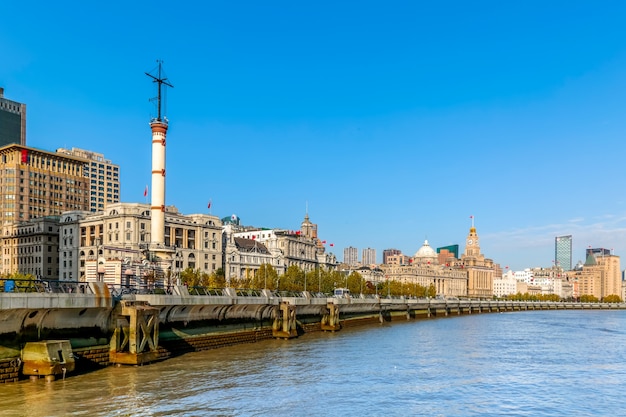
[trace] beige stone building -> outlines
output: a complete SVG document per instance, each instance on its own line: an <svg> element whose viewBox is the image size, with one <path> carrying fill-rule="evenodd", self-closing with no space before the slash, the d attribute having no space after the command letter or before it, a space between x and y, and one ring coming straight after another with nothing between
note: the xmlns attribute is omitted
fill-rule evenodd
<svg viewBox="0 0 626 417"><path fill-rule="evenodd" d="M468 284L467 289L467 296L470 298L491 298L493 295L493 281L495 274L495 266L493 261L487 258L481 253L480 248L479 237L473 224L466 239L466 249L460 260L460 265L467 273Z"/></svg>
<svg viewBox="0 0 626 417"><path fill-rule="evenodd" d="M156 284L174 284L182 270L189 268L210 274L222 266L222 224L218 217L206 214L183 215L174 207L167 207L165 213L164 250L169 249L173 257L166 259L160 259L150 250L151 234L151 214L149 205L136 203L116 203L108 205L104 212L94 213L76 211L64 213L61 219L59 253L61 265L60 276L62 280L101 281L113 284L144 284L148 278Z"/></svg>
<svg viewBox="0 0 626 417"><path fill-rule="evenodd" d="M0 238L0 243L2 250L2 265L1 272L6 275L15 272L23 274L29 274L37 278L50 279L57 279L59 275L59 216L45 216L22 222L13 222L4 227L5 234Z"/></svg>
<svg viewBox="0 0 626 417"><path fill-rule="evenodd" d="M416 284L428 288L431 284L435 287L437 295L452 297L463 297L467 296L467 275L466 271L453 265L446 264L440 265L438 259L438 255L426 240L423 245L415 254L408 265L383 264L381 267L385 276L385 279L398 281L404 284Z"/></svg>
<svg viewBox="0 0 626 417"><path fill-rule="evenodd" d="M387 255L386 260L386 264L391 265L410 265L411 260L410 256L405 255L400 253L401 254L395 254Z"/></svg>
<svg viewBox="0 0 626 417"><path fill-rule="evenodd" d="M317 224L312 223L307 213L299 230L270 229L229 225L224 228L224 269L226 276L226 281L248 277L254 277L263 263L271 265L280 276L291 266L295 265L305 272L309 272L319 267L327 269L334 269L338 265L334 254L326 252L323 242L318 238L317 229Z"/></svg>
<svg viewBox="0 0 626 417"><path fill-rule="evenodd" d="M591 253L588 256L584 265L582 265L582 269L568 272L570 280L574 279L578 284L578 295L592 295L600 300L609 295L614 295L621 296L622 292L622 283L619 256L613 255L601 255L597 256Z"/></svg>

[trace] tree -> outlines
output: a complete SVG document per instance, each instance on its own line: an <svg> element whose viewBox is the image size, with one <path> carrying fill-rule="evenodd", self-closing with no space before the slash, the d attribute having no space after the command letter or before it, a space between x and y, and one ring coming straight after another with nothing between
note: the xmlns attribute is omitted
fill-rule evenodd
<svg viewBox="0 0 626 417"><path fill-rule="evenodd" d="M0 285L5 286L4 280L14 280L14 287L13 291L18 292L27 292L31 291L35 286L36 277L31 274L25 274L18 272L14 272L7 274L0 274Z"/></svg>
<svg viewBox="0 0 626 417"><path fill-rule="evenodd" d="M622 301L621 297L617 296L619 295L612 294L605 297L604 297L603 301L607 303L621 303Z"/></svg>
<svg viewBox="0 0 626 417"><path fill-rule="evenodd" d="M580 301L583 302L597 302L599 301L598 298L592 295L586 294L584 294L580 296Z"/></svg>
<svg viewBox="0 0 626 417"><path fill-rule="evenodd" d="M180 273L181 283L190 287L199 286L201 281L201 276L199 270L195 270L189 267Z"/></svg>
<svg viewBox="0 0 626 417"><path fill-rule="evenodd" d="M361 274L353 270L346 278L346 287L349 289L351 294L360 294L364 285L364 281Z"/></svg>
<svg viewBox="0 0 626 417"><path fill-rule="evenodd" d="M275 290L288 291L302 291L304 286L304 272L296 265L290 265L287 269L284 275L282 275L278 281L278 286Z"/></svg>
<svg viewBox="0 0 626 417"><path fill-rule="evenodd" d="M264 263L265 264L261 264L254 277L250 285L251 288L258 289L263 289L267 288L270 289L274 288L278 278L278 274L272 265Z"/></svg>
<svg viewBox="0 0 626 417"><path fill-rule="evenodd" d="M427 296L432 298L436 296L437 295L436 290L436 288L434 284L430 284L430 285L427 290Z"/></svg>
<svg viewBox="0 0 626 417"><path fill-rule="evenodd" d="M212 288L222 288L226 287L225 276L224 272L222 268L218 268L218 269L210 274L208 282L208 286Z"/></svg>

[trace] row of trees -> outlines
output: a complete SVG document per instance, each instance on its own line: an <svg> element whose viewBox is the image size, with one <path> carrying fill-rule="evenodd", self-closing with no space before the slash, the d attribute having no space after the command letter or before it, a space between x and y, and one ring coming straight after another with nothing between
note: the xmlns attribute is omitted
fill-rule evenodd
<svg viewBox="0 0 626 417"><path fill-rule="evenodd" d="M284 274L279 276L275 268L268 264L262 264L256 272L248 271L243 278L233 280L229 283L232 288L268 289L274 291L302 291L306 290L311 292L332 293L335 288L347 288L353 294L377 294L395 296L410 296L419 298L436 296L436 290L434 286L426 287L416 284L406 284L396 281L372 282L364 279L358 272L354 271L348 275L339 271L320 268L307 272L295 265L289 266ZM221 268L210 274L188 268L180 273L180 278L182 283L189 286L201 286L215 288L221 288L226 286L224 272Z"/></svg>
<svg viewBox="0 0 626 417"><path fill-rule="evenodd" d="M609 295L600 300L596 296L584 294L580 296L578 300L571 299L567 300L562 300L561 297L555 294L530 294L527 292L523 294L519 293L513 295L509 295L501 297L503 299L515 301L567 301L594 302L621 303L622 299L617 295Z"/></svg>

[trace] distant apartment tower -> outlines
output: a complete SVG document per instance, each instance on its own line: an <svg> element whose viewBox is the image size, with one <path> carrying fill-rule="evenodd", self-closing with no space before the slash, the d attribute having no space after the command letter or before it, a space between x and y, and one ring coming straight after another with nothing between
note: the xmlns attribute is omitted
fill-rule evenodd
<svg viewBox="0 0 626 417"><path fill-rule="evenodd" d="M555 265L561 268L565 271L569 271L572 270L572 235L567 235L565 236L557 236L555 239Z"/></svg>
<svg viewBox="0 0 626 417"><path fill-rule="evenodd" d="M362 250L362 264L365 265L375 265L376 263L376 250L371 248L367 248Z"/></svg>
<svg viewBox="0 0 626 417"><path fill-rule="evenodd" d="M83 171L88 179L89 195L89 211L94 212L103 212L106 204L120 202L120 184L119 165L113 164L111 160L105 159L103 154L76 148L69 149L59 148L56 153L75 156L88 160Z"/></svg>
<svg viewBox="0 0 626 417"><path fill-rule="evenodd" d="M26 145L26 105L4 98L4 89L0 86L0 147L10 144Z"/></svg>
<svg viewBox="0 0 626 417"><path fill-rule="evenodd" d="M344 248L344 253L343 262L348 265L354 265L358 264L358 249L350 246L351 247Z"/></svg>
<svg viewBox="0 0 626 417"><path fill-rule="evenodd" d="M84 169L86 161L82 158L45 151L16 144L0 147L0 193L2 197L0 215L0 226L4 226L13 222L22 222L41 217L59 215L63 212L71 210L86 210L88 206L88 193L87 182L84 176Z"/></svg>
<svg viewBox="0 0 626 417"><path fill-rule="evenodd" d="M400 250L396 249L385 249L384 251L383 249L382 262L383 264L387 264L388 262L388 257L392 256L401 255L402 253Z"/></svg>

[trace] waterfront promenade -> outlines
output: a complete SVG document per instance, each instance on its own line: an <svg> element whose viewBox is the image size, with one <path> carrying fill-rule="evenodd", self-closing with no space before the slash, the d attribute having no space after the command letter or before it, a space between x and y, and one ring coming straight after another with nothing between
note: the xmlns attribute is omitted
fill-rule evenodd
<svg viewBox="0 0 626 417"><path fill-rule="evenodd" d="M111 287L101 283L39 282L34 285L17 285L18 292L0 292L0 379L13 382L22 377L20 367L24 348L28 343L61 340L68 341L77 360L77 369L118 364L138 365L168 358L182 353L274 338L291 339L310 331L339 331L347 325L383 323L393 321L490 313L538 310L626 310L626 303L537 302L521 301L394 297L379 295L355 295L338 297L308 292L293 293L231 288L216 289L173 287L168 290L160 289Z"/></svg>

